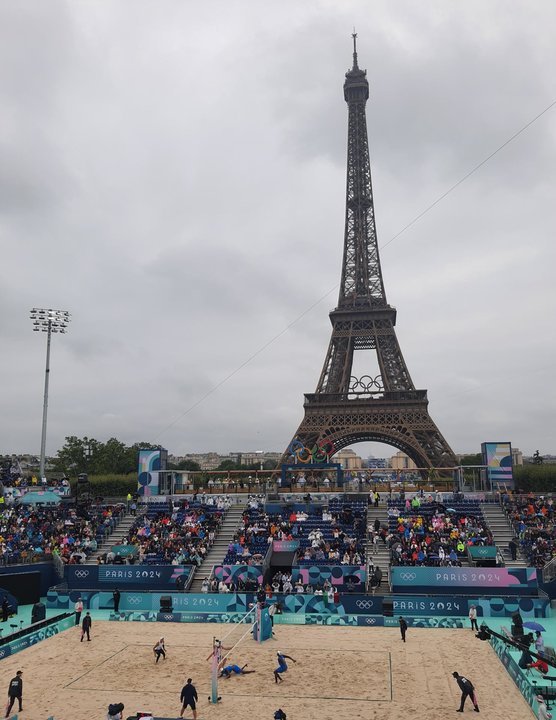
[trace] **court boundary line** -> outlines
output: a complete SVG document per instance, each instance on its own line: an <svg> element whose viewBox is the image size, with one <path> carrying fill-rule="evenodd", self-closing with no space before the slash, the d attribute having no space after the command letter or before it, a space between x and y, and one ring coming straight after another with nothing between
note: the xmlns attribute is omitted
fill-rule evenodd
<svg viewBox="0 0 556 720"><path fill-rule="evenodd" d="M392 659L390 650L358 650L318 648L302 648L314 650L318 649L328 652L337 652L361 654L382 654L386 653L388 657L389 673L390 699L375 699L331 696L295 695L288 695L287 699L327 700L331 701L354 702L393 702L393 694ZM82 692L99 692L114 693L114 689L92 688L75 688L71 686L82 679L125 650L135 647L149 647L150 645L139 643L130 643L121 648L75 679L63 686L64 689L78 690ZM275 694L253 693L234 693L228 693L228 697L278 698ZM140 693L156 695L174 694L176 691L157 691L141 689L137 690L125 689L120 692L133 693ZM172 645L176 647L199 647L191 645Z"/></svg>
<svg viewBox="0 0 556 720"><path fill-rule="evenodd" d="M389 660L390 682L390 700L392 703L393 699L393 684L392 663L392 658L391 653L392 652L388 651Z"/></svg>
<svg viewBox="0 0 556 720"><path fill-rule="evenodd" d="M117 651L100 662L92 668L91 668L84 673L83 674L62 687L64 688L68 688L76 682L82 679L92 671L97 669L117 655L127 649L128 645Z"/></svg>
<svg viewBox="0 0 556 720"><path fill-rule="evenodd" d="M224 696L229 699L235 697L242 698L246 697L253 698L272 698L285 701L292 699L309 700L323 700L357 702L373 703L380 702L388 703L393 701L387 698L383 699L354 698L352 697L299 695L278 696L273 694L253 693L230 693ZM122 693L153 695L175 695L176 691L129 690L118 691ZM114 694L115 690L108 690L101 688L84 688L79 690L82 692L101 692ZM209 693L209 689L203 691L203 694ZM75 691L76 687L71 689Z"/></svg>

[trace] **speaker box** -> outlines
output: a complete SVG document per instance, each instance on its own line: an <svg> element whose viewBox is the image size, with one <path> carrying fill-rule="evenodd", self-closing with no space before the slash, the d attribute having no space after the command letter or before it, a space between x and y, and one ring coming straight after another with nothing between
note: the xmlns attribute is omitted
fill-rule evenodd
<svg viewBox="0 0 556 720"><path fill-rule="evenodd" d="M172 600L171 596L161 596L160 601L160 613L173 613L173 607Z"/></svg>
<svg viewBox="0 0 556 720"><path fill-rule="evenodd" d="M523 625L523 621L521 616L519 612L516 612L512 614L512 623L517 627L522 627Z"/></svg>
<svg viewBox="0 0 556 720"><path fill-rule="evenodd" d="M40 602L33 604L31 619L32 624L46 619L46 608L44 604Z"/></svg>
<svg viewBox="0 0 556 720"><path fill-rule="evenodd" d="M383 616L386 617L393 617L394 613L393 606L393 601L384 599L382 607L383 607Z"/></svg>
<svg viewBox="0 0 556 720"><path fill-rule="evenodd" d="M524 635L523 627L518 625L512 624L511 627L511 634L513 638L522 638Z"/></svg>

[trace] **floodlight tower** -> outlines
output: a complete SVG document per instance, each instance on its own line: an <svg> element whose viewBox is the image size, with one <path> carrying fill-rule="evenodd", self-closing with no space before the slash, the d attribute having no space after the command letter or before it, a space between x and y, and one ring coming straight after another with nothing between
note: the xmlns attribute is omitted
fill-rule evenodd
<svg viewBox="0 0 556 720"><path fill-rule="evenodd" d="M49 309L33 308L31 311L30 318L33 323L33 330L36 332L47 332L47 343L45 376L43 410L41 442L39 478L41 482L45 472L45 460L46 440L48 397L50 365L50 357L51 337L52 333L65 333L68 325L71 319L70 313L66 311Z"/></svg>

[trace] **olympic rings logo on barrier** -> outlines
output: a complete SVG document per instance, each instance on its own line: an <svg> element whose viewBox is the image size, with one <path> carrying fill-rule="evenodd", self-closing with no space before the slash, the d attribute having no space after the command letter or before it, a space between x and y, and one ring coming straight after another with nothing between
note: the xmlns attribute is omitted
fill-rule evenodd
<svg viewBox="0 0 556 720"><path fill-rule="evenodd" d="M141 602L141 597L136 596L132 596L128 598L128 602L131 604L140 604Z"/></svg>
<svg viewBox="0 0 556 720"><path fill-rule="evenodd" d="M5 654L5 651L4 650L0 650L0 658L3 658Z"/></svg>
<svg viewBox="0 0 556 720"><path fill-rule="evenodd" d="M369 625L373 625L376 623L376 619L371 617L369 618L365 618L365 623Z"/></svg>
<svg viewBox="0 0 556 720"><path fill-rule="evenodd" d="M372 609L374 605L374 601L357 600L356 603L356 607L360 608L361 609Z"/></svg>
<svg viewBox="0 0 556 720"><path fill-rule="evenodd" d="M403 580L408 581L415 580L416 578L416 573L400 573L400 579Z"/></svg>
<svg viewBox="0 0 556 720"><path fill-rule="evenodd" d="M325 439L321 440L311 449L303 445L296 437L288 448L288 454L293 457L295 462L305 464L313 463L314 464L327 463L335 451L335 447L332 441Z"/></svg>
<svg viewBox="0 0 556 720"><path fill-rule="evenodd" d="M163 618L164 620L171 621L173 620L173 616L171 615L164 615Z"/></svg>
<svg viewBox="0 0 556 720"><path fill-rule="evenodd" d="M82 579L88 577L89 573L89 571L87 570L76 570L75 572L75 576L76 578L80 578Z"/></svg>

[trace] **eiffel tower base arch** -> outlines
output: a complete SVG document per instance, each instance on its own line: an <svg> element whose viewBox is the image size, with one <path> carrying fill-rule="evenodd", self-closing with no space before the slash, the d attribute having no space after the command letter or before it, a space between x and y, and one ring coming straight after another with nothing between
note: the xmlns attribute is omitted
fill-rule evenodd
<svg viewBox="0 0 556 720"><path fill-rule="evenodd" d="M297 441L310 450L321 447L331 450L330 455L354 443L371 441L389 444L407 454L419 468L454 468L457 462L453 452L430 416L425 391L412 391L404 393L387 393L391 395L402 395L396 399L378 399L336 400L325 395L305 395L305 415L292 442ZM291 462L291 450L287 450L282 459L282 463ZM418 399L402 399L404 395L422 397Z"/></svg>

